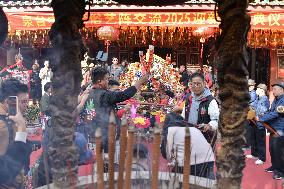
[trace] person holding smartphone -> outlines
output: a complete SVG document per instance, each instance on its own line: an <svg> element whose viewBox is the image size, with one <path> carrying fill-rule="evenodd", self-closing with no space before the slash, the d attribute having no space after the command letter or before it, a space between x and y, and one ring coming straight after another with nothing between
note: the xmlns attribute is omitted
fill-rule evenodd
<svg viewBox="0 0 284 189"><path fill-rule="evenodd" d="M3 82L0 87L0 188L8 187L21 188L22 184L22 179L20 179L23 172L24 167L29 163L29 157L32 150L30 145L27 142L27 136L25 120L22 114L27 107L28 103L28 89L27 85L23 84L19 81L15 79L10 79Z"/></svg>

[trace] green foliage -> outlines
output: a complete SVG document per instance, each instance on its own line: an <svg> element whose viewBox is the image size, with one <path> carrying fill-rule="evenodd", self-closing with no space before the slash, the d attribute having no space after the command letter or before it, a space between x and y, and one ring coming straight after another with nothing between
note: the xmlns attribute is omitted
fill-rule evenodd
<svg viewBox="0 0 284 189"><path fill-rule="evenodd" d="M24 114L25 117L28 123L32 123L36 121L39 118L40 114L40 108L36 105L32 105L28 107Z"/></svg>

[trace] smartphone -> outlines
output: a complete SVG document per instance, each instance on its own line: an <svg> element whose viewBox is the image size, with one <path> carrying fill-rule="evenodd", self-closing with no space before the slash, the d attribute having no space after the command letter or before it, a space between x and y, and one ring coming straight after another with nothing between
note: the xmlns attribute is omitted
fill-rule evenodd
<svg viewBox="0 0 284 189"><path fill-rule="evenodd" d="M8 111L9 115L15 116L17 114L18 110L18 97L16 96L9 96L7 101L8 105Z"/></svg>

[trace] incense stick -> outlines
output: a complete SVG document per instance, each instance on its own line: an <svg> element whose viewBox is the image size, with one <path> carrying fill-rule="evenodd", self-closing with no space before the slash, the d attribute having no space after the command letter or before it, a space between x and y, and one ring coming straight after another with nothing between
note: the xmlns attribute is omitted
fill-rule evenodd
<svg viewBox="0 0 284 189"><path fill-rule="evenodd" d="M100 127L99 129L98 127L95 134L96 146L96 151L97 167L97 188L104 188L104 163L102 153L102 135Z"/></svg>
<svg viewBox="0 0 284 189"><path fill-rule="evenodd" d="M127 151L126 168L125 185L125 189L130 189L131 187L131 180L132 166L133 150L134 134L134 127L131 125L128 131L128 136L127 147Z"/></svg>
<svg viewBox="0 0 284 189"><path fill-rule="evenodd" d="M114 165L115 147L115 117L113 111L112 113L111 111L109 120L108 137L108 155L109 159L108 164L109 184L109 189L114 189Z"/></svg>
<svg viewBox="0 0 284 189"><path fill-rule="evenodd" d="M161 138L159 126L156 126L154 129L154 135L153 150L152 171L152 189L157 189L158 187L158 181L159 167L160 149L160 142Z"/></svg>
<svg viewBox="0 0 284 189"><path fill-rule="evenodd" d="M191 141L190 136L190 132L189 127L186 127L185 130L185 135L184 152L184 157L183 174L183 189L189 189L190 186L189 185L190 167L190 145Z"/></svg>
<svg viewBox="0 0 284 189"><path fill-rule="evenodd" d="M118 189L123 189L124 172L125 164L126 149L127 141L127 121L125 116L123 116L122 119L121 127L120 142L120 151L119 162L118 185Z"/></svg>

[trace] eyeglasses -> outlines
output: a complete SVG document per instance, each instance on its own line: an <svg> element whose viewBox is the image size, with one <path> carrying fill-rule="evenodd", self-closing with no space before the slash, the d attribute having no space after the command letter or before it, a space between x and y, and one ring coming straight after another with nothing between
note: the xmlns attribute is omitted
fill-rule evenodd
<svg viewBox="0 0 284 189"><path fill-rule="evenodd" d="M193 87L198 87L202 86L202 83L191 83L190 85Z"/></svg>

